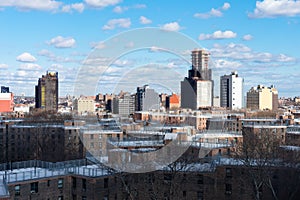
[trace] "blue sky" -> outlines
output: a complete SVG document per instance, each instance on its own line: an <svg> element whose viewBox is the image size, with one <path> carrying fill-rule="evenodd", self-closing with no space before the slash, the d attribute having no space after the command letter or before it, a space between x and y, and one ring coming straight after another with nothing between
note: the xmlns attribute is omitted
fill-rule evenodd
<svg viewBox="0 0 300 200"><path fill-rule="evenodd" d="M91 53L97 49L101 49L100 53L111 51L104 42L116 38L116 34L139 28L154 27L166 31L177 32L196 42L200 46L211 52L213 70L217 77L235 70L244 78L246 92L251 87L260 84L268 86L272 84L279 89L279 96L300 96L299 68L300 48L300 1L288 0L240 1L236 0L228 1L215 0L157 1L95 0L71 0L67 1L57 0L0 0L0 85L9 86L11 91L18 95L24 93L28 95L34 95L34 86L37 82L38 78L48 70L55 70L59 72L61 96L74 93L74 84L80 72L85 69L84 63L90 60ZM183 77L187 75L187 71L191 66L184 60L165 52L156 51L154 45L150 50L142 49L120 55L105 73L100 76L95 92L111 93L123 89L134 91L135 87L143 83L148 83L150 77L154 77L158 74L166 74L165 71L154 70L146 72L143 67L163 66L174 73L165 77L171 78L176 92ZM132 79L127 88L117 87L126 84L116 77ZM124 46L136 47L136 42L128 41ZM145 40L152 36L137 35ZM131 76L129 72L134 72L135 78ZM96 83L87 81L87 85ZM187 52L186 60L190 58ZM142 76L144 80L137 80ZM193 49L184 49L188 51Z"/></svg>

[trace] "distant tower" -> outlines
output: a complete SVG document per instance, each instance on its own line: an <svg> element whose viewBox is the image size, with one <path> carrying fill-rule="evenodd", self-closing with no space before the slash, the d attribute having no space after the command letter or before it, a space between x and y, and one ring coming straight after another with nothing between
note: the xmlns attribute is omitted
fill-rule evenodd
<svg viewBox="0 0 300 200"><path fill-rule="evenodd" d="M235 71L229 75L225 75L220 77L220 106L232 109L241 109L243 105L243 78L239 77L237 72Z"/></svg>
<svg viewBox="0 0 300 200"><path fill-rule="evenodd" d="M36 108L38 108L42 109L46 111L57 111L58 109L58 72L47 72L47 74L42 76L38 81L38 85L35 86L35 94Z"/></svg>
<svg viewBox="0 0 300 200"><path fill-rule="evenodd" d="M192 69L188 70L188 75L181 83L181 107L184 108L197 109L201 108L210 107L213 105L213 89L212 72L209 68L209 61L210 53L205 50L201 50L197 49L192 51Z"/></svg>
<svg viewBox="0 0 300 200"><path fill-rule="evenodd" d="M208 52L204 50L194 49L196 50L193 50L191 55L192 57L192 71L196 71L199 72L198 78L199 77L200 77L204 80L212 80L212 74L211 69L207 68L209 67L209 60L210 56L209 52Z"/></svg>
<svg viewBox="0 0 300 200"><path fill-rule="evenodd" d="M144 85L143 87L137 87L136 99L135 104L136 102L135 110L138 111L147 111L151 109L153 109L158 110L160 107L160 100L159 95L154 89L150 89L148 85Z"/></svg>

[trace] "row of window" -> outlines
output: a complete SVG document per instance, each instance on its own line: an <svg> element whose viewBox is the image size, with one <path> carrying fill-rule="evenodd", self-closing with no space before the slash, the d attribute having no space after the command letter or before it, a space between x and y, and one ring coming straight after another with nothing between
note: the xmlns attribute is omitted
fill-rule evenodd
<svg viewBox="0 0 300 200"><path fill-rule="evenodd" d="M32 182L34 183L30 183L30 192L31 194L38 193L39 191L39 182ZM62 179L58 179L57 183L57 187L58 189L62 189L64 184L64 179L60 178ZM21 185L15 185L15 196L19 196L21 193L20 194ZM86 190L86 179L82 179L82 189L85 190ZM76 188L76 178L72 178L72 184L73 188ZM51 180L48 180L47 182L47 186L49 187L51 183Z"/></svg>

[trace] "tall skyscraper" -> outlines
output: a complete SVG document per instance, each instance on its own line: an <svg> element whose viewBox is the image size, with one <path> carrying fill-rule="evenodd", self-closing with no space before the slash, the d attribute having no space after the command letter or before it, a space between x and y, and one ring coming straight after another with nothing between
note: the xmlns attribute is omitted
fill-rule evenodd
<svg viewBox="0 0 300 200"><path fill-rule="evenodd" d="M46 111L57 111L58 109L58 72L48 72L47 70L47 74L42 76L38 81L38 85L35 86L35 96L36 106L34 107L42 109Z"/></svg>
<svg viewBox="0 0 300 200"><path fill-rule="evenodd" d="M232 109L241 109L243 105L243 78L239 77L237 72L235 71L229 75L225 75L220 77L220 106Z"/></svg>
<svg viewBox="0 0 300 200"><path fill-rule="evenodd" d="M247 108L254 110L277 110L278 108L278 91L272 84L271 87L266 87L262 85L258 85L257 87L252 87L247 93Z"/></svg>
<svg viewBox="0 0 300 200"><path fill-rule="evenodd" d="M137 87L136 100L136 111L147 111L153 109L158 110L160 107L160 100L159 95L154 89L150 89L148 85L144 85L143 87Z"/></svg>
<svg viewBox="0 0 300 200"><path fill-rule="evenodd" d="M213 105L213 87L214 85L212 79L212 72L209 68L209 61L210 53L205 50L194 49L191 54L192 58L192 69L188 70L188 75L181 83L181 107L184 108L196 109L210 107Z"/></svg>

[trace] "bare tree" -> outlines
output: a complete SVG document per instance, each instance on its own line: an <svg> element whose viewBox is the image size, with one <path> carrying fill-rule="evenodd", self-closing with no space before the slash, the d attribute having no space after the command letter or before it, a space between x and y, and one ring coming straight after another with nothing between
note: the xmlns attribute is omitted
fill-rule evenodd
<svg viewBox="0 0 300 200"><path fill-rule="evenodd" d="M262 189L266 187L270 189L273 198L277 200L278 199L278 195L274 187L272 179L275 171L274 168L282 166L283 162L279 159L280 157L280 153L279 149L282 139L273 129L261 128L258 133L244 131L243 143L238 144L236 154L236 156L243 164L248 180L253 184L254 199L259 200L262 198Z"/></svg>

